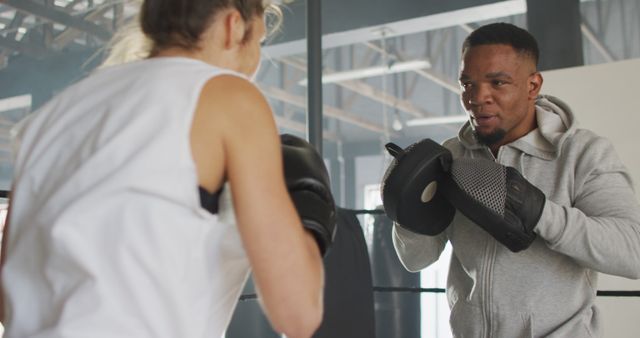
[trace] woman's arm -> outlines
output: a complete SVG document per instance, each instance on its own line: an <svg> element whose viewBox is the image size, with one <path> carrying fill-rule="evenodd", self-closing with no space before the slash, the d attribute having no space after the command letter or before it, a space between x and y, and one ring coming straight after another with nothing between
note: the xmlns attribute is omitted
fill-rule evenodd
<svg viewBox="0 0 640 338"><path fill-rule="evenodd" d="M231 186L238 227L250 261L256 286L260 294L263 308L274 329L291 337L310 337L319 325L322 315L323 267L317 244L311 235L304 230L285 185L280 141L271 110L263 96L254 85L243 79L232 76L220 76L212 79L203 89L192 131L192 143L207 144L210 138L214 145L209 147L201 146L194 148L194 157L198 165L198 158L219 152L224 165L224 172L217 172L213 178L203 180L210 185L219 185L225 174ZM199 175L207 172L199 170Z"/></svg>

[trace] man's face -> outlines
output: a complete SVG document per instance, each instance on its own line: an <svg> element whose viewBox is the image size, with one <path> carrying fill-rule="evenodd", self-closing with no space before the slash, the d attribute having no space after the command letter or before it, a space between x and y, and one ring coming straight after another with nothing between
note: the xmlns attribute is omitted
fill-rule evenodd
<svg viewBox="0 0 640 338"><path fill-rule="evenodd" d="M460 83L462 87L461 102L469 115L472 126L479 141L489 146L494 150L500 146L511 142L525 135L536 127L535 112L535 100L539 92L542 82L542 78L535 68L534 61L529 56L516 52L510 45L496 44L491 44L472 47L464 51L460 74Z"/></svg>

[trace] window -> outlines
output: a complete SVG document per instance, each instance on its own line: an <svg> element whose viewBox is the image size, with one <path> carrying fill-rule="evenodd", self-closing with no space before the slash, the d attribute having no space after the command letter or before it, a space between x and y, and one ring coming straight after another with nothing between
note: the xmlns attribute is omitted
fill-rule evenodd
<svg viewBox="0 0 640 338"><path fill-rule="evenodd" d="M447 338L452 338L449 322L449 317L450 311L445 293L419 293L420 300L421 320L420 337ZM445 288L451 254L451 245L447 244L439 260L427 268L420 272L420 288ZM371 210L378 208L382 204L379 184L368 184L364 186L364 209ZM367 243L371 246L373 238L374 216L368 214L364 216L363 229Z"/></svg>

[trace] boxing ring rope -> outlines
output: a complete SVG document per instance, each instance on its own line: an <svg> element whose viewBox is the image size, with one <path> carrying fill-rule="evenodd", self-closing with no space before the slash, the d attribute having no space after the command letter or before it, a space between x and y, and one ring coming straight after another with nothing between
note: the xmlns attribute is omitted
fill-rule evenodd
<svg viewBox="0 0 640 338"><path fill-rule="evenodd" d="M407 287L392 287L374 286L373 289L374 292L398 292L421 293L445 293L445 288L429 288ZM597 296L608 297L640 297L640 291L627 291L605 290L597 290Z"/></svg>
<svg viewBox="0 0 640 338"><path fill-rule="evenodd" d="M373 292L386 293L400 292L413 293L444 293L447 291L443 288L430 288L408 287L395 287L375 286L372 288ZM597 290L597 296L602 297L640 297L640 291L627 291L605 290ZM240 301L252 300L257 299L257 294L244 294L239 297Z"/></svg>
<svg viewBox="0 0 640 338"><path fill-rule="evenodd" d="M380 293L392 293L396 292L413 293L444 293L447 291L443 288L431 288L409 287L385 286L373 286L372 291ZM640 290L597 290L597 296L602 297L640 297ZM349 209L350 212L357 215L362 214L379 215L383 215L385 214L384 210L378 209L373 210L359 209ZM239 299L242 301L256 299L258 295L254 294L242 294ZM8 198L10 192L6 190L0 190L0 198Z"/></svg>
<svg viewBox="0 0 640 338"><path fill-rule="evenodd" d="M374 286L372 288L373 293L433 293L437 294L446 292L446 289L442 288L430 288L412 287L390 286ZM640 297L640 290L598 290L596 294L599 297ZM352 213L358 215L366 214L373 215L385 215L384 210L380 209L369 210L365 209L345 209ZM257 299L257 294L244 294L238 298L242 301Z"/></svg>

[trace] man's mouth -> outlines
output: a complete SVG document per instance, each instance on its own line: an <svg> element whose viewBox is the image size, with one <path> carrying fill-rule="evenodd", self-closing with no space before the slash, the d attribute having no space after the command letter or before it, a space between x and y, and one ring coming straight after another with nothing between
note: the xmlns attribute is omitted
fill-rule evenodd
<svg viewBox="0 0 640 338"><path fill-rule="evenodd" d="M472 118L477 126L484 126L492 124L497 120L497 115L474 115Z"/></svg>

